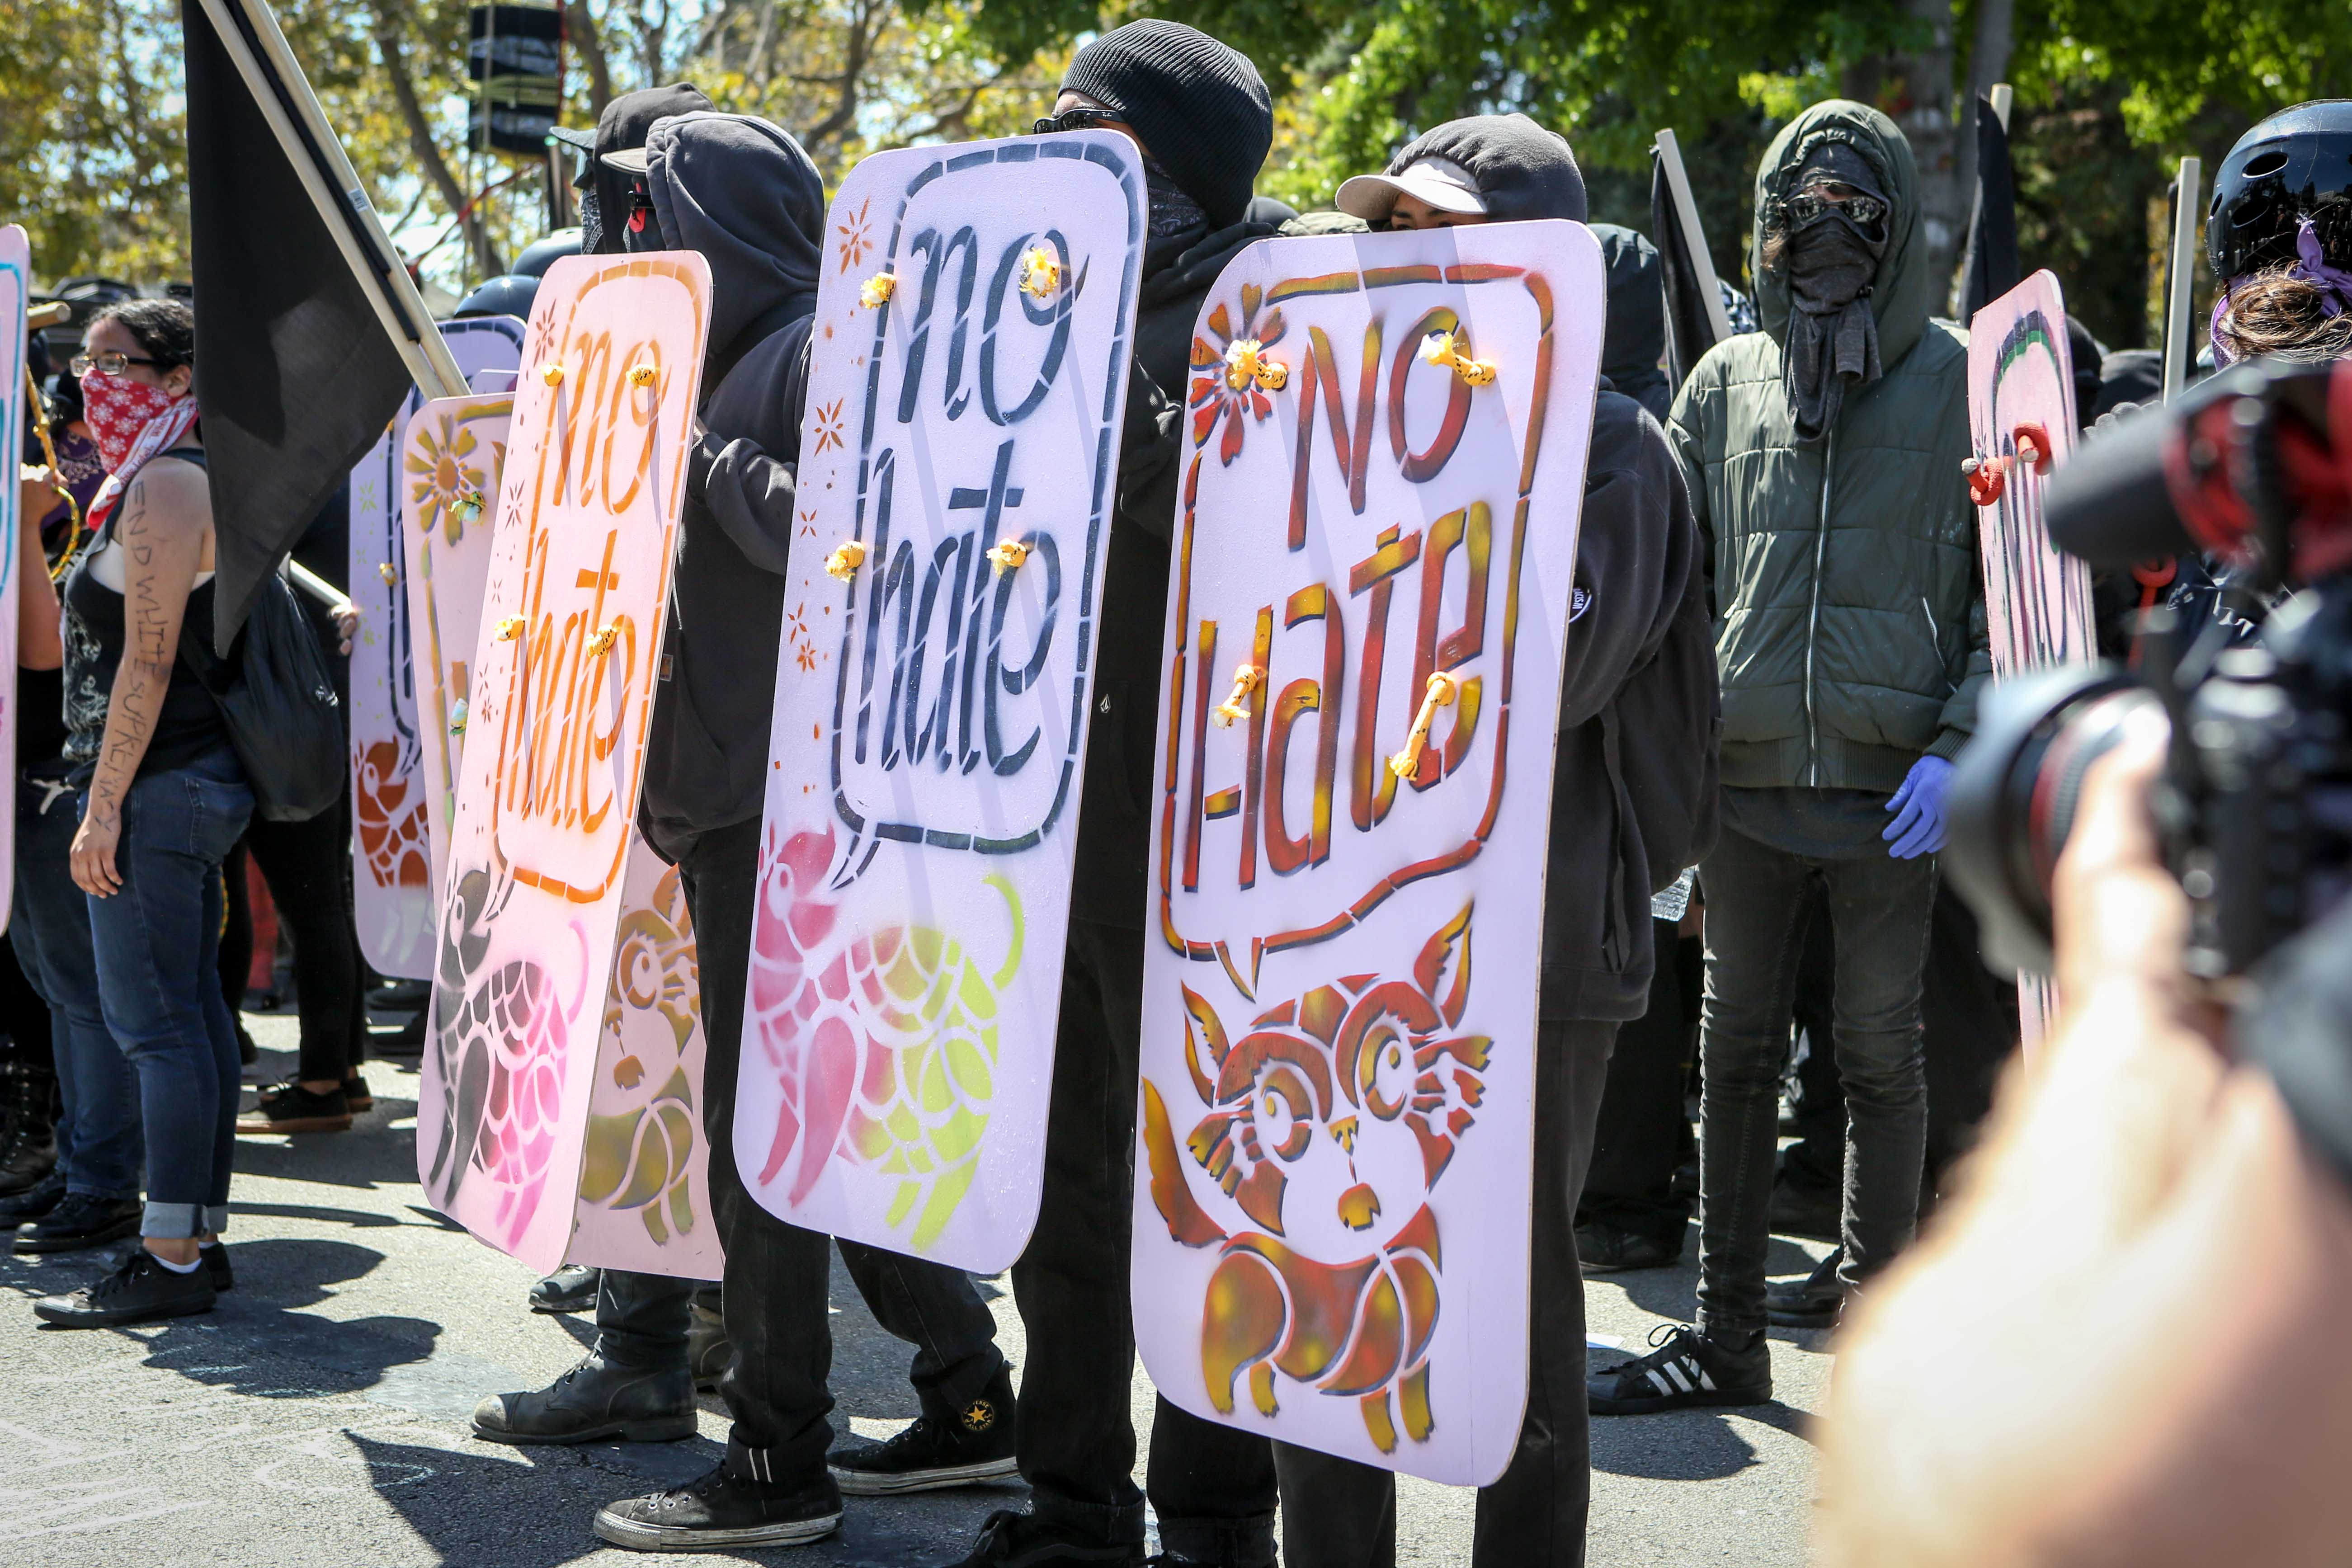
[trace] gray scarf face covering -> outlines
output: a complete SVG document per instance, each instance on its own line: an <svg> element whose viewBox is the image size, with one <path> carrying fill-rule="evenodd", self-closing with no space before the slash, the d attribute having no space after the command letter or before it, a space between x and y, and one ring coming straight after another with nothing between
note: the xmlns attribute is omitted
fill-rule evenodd
<svg viewBox="0 0 2352 1568"><path fill-rule="evenodd" d="M1885 220L1860 226L1833 205L1827 213L1790 233L1788 250L1792 305L1784 350L1784 383L1800 440L1821 440L1835 424L1847 384L1866 385L1882 375L1871 289L1886 244ZM1796 182L1800 192L1821 180L1840 180L1884 201L1875 175L1860 155L1843 143L1831 142L1810 155Z"/></svg>

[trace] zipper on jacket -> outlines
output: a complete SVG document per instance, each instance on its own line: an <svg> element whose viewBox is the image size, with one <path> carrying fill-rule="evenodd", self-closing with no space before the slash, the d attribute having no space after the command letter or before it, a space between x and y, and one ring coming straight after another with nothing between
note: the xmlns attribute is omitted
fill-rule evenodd
<svg viewBox="0 0 2352 1568"><path fill-rule="evenodd" d="M1815 658L1822 577L1825 563L1832 475L1834 453L1834 426L1826 435L1823 473L1805 655L1804 700L1807 719L1809 752L1806 784L1820 787L1818 720L1815 700Z"/></svg>

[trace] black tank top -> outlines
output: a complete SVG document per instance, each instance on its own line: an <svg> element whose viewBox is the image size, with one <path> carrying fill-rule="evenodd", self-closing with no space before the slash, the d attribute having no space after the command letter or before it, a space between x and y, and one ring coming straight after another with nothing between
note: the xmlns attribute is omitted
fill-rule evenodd
<svg viewBox="0 0 2352 1568"><path fill-rule="evenodd" d="M64 750L76 785L88 785L101 751L110 697L123 651L126 635L123 595L98 582L90 566L94 550L83 552L68 576L63 595L62 635L65 657L64 717L68 732ZM134 776L143 776L186 766L229 743L228 734L214 700L184 657L175 655L172 674L153 732ZM210 579L190 592L184 615L186 633L209 644L213 627L214 583ZM202 449L186 447L163 454L205 467Z"/></svg>

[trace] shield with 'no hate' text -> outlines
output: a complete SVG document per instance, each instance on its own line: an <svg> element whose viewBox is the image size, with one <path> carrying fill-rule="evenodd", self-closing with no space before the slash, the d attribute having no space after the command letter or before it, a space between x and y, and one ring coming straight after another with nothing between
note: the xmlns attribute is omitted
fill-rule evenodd
<svg viewBox="0 0 2352 1568"><path fill-rule="evenodd" d="M759 1201L793 1224L988 1273L1021 1252L1037 1211L1089 698L1090 659L1108 551L1146 212L1143 175L1131 141L1092 132L880 153L857 166L833 202L815 322L791 574L779 658L762 856L735 1128L738 1167Z"/></svg>
<svg viewBox="0 0 2352 1568"><path fill-rule="evenodd" d="M16 773L18 605L23 588L16 542L26 520L19 518L20 498L13 483L0 496L0 555L6 557L0 564L0 888L12 887L16 813L14 804ZM28 238L21 226L0 226L0 451L25 455L29 401L26 395L26 310L30 283ZM0 931L5 930L7 914L0 910Z"/></svg>
<svg viewBox="0 0 2352 1568"><path fill-rule="evenodd" d="M564 1261L698 1279L719 1278L723 1262L708 1194L707 1152L699 1110L704 1055L696 952L678 874L637 837L630 848L615 951L596 1047L572 1236ZM462 755L469 681L495 542L488 500L499 491L513 402L509 392L437 400L422 406L408 422L403 462L404 578L415 647L420 771L430 803L430 881L442 889L454 811L454 775Z"/></svg>
<svg viewBox="0 0 2352 1568"><path fill-rule="evenodd" d="M432 973L434 902L427 864L428 816L434 791L427 785L414 671L418 668L415 630L401 584L403 496L419 477L404 471L406 427L425 399L413 388L383 436L352 472L349 495L348 593L362 613L351 657L350 708L352 783L354 920L362 952L372 966L383 974L428 979ZM506 392L520 359L525 323L511 317L478 317L441 322L439 331L476 391Z"/></svg>
<svg viewBox="0 0 2352 1568"><path fill-rule="evenodd" d="M2054 665L2091 661L2097 657L2090 577L2086 563L2054 549L2043 521L2043 488L2048 473L2073 455L2077 430L2070 342L2060 287L2053 274L2042 269L1978 310L1969 327L1969 405L1979 500L1979 533L1993 671L1999 680ZM2055 1014L2055 989L2045 977L2020 974L2021 1023L2029 1049L2046 1037Z"/></svg>
<svg viewBox="0 0 2352 1568"><path fill-rule="evenodd" d="M1187 1411L1267 1436L1454 1485L1492 1481L1514 1450L1525 1405L1536 1018L1554 734L1604 311L1604 266L1587 228L1551 222L1261 243L1230 263L1206 300L1195 332L1164 647L1145 981L1131 1285L1138 1341L1156 1386Z"/></svg>
<svg viewBox="0 0 2352 1568"><path fill-rule="evenodd" d="M437 931L438 948L418 1116L418 1168L428 1199L479 1238L544 1271L564 1260L575 1234L598 1061L626 898L644 753L709 310L709 270L695 253L664 252L624 258L566 258L551 267L537 296L517 388L470 682L469 704Z"/></svg>

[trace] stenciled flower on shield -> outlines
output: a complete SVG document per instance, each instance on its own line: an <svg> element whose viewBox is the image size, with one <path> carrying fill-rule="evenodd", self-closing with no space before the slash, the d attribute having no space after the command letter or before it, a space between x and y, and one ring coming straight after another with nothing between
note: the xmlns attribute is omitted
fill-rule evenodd
<svg viewBox="0 0 2352 1568"><path fill-rule="evenodd" d="M404 464L420 528L428 533L440 527L450 544L457 543L466 526L482 509L484 489L496 458L494 450L486 448L467 422L445 415L424 431Z"/></svg>
<svg viewBox="0 0 2352 1568"><path fill-rule="evenodd" d="M1274 410L1267 393L1280 389L1286 382L1287 369L1266 353L1283 337L1286 326L1278 305L1257 319L1265 293L1253 283L1242 288L1240 329L1233 327L1229 304L1221 301L1211 312L1206 324L1215 342L1195 335L1190 355L1192 437L1196 447L1204 446L1222 420L1224 428L1218 450L1220 463L1228 466L1241 454L1247 422L1263 422Z"/></svg>

